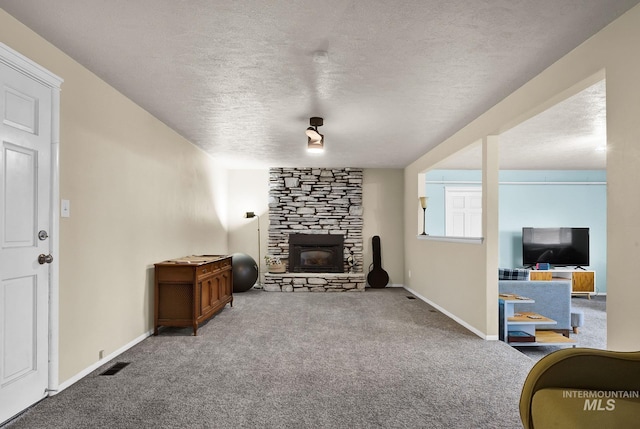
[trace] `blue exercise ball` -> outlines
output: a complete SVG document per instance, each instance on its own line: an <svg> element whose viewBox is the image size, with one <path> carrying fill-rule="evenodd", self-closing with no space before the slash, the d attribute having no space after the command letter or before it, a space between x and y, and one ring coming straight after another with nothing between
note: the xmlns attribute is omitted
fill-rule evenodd
<svg viewBox="0 0 640 429"><path fill-rule="evenodd" d="M250 255L241 253L233 253L232 256L233 292L244 292L252 288L258 279L258 267L254 259Z"/></svg>

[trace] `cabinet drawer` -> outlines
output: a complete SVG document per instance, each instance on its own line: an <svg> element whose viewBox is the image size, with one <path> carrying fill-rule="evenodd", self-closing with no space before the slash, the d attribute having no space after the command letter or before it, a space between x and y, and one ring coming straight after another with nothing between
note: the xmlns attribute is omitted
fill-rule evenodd
<svg viewBox="0 0 640 429"><path fill-rule="evenodd" d="M156 266L155 274L158 281L161 282L191 282L193 279L193 267L187 266Z"/></svg>
<svg viewBox="0 0 640 429"><path fill-rule="evenodd" d="M226 259L224 260L214 262L204 265L198 267L196 273L196 277L198 281L212 274L213 273L217 273L223 270L231 269L231 259Z"/></svg>
<svg viewBox="0 0 640 429"><path fill-rule="evenodd" d="M201 280L214 274L216 270L214 266L214 264L208 264L197 267L196 272L196 277L197 281L201 281Z"/></svg>

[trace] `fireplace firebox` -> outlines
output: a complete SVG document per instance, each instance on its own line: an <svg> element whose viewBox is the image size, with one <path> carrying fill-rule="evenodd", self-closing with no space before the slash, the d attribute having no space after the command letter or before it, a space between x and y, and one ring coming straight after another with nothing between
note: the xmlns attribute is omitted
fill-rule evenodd
<svg viewBox="0 0 640 429"><path fill-rule="evenodd" d="M292 234L289 234L289 271L294 272L327 273L344 273L344 236L335 234Z"/></svg>

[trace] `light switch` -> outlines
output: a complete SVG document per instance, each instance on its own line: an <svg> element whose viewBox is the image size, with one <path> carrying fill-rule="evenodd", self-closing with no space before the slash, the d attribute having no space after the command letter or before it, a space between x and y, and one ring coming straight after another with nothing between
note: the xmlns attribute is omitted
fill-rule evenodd
<svg viewBox="0 0 640 429"><path fill-rule="evenodd" d="M63 200L65 199L61 200L61 217L66 218L70 217L70 201L68 200Z"/></svg>

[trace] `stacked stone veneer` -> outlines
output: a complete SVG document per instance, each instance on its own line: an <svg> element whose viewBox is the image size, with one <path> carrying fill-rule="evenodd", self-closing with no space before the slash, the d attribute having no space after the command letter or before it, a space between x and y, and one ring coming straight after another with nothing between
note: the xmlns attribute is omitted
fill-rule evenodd
<svg viewBox="0 0 640 429"><path fill-rule="evenodd" d="M297 273L277 274L267 273L265 276L265 290L272 291L295 292L331 292L354 291L364 291L365 287L365 278L363 273Z"/></svg>
<svg viewBox="0 0 640 429"><path fill-rule="evenodd" d="M362 233L363 221L362 192L363 170L354 168L334 169L312 168L271 168L270 172L269 195L269 228L268 255L280 257L288 266L289 248L288 239L289 233L308 234L340 234L344 236L344 273L302 273L266 274L264 289L271 291L327 291L364 290L365 282L363 271L363 242ZM347 261L350 255L353 262L351 267Z"/></svg>

